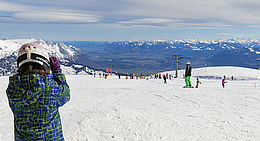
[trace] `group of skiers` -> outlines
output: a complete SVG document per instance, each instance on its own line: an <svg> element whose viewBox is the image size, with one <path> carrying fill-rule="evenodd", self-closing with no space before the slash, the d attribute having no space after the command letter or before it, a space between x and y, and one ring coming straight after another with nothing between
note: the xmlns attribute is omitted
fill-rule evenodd
<svg viewBox="0 0 260 141"><path fill-rule="evenodd" d="M167 83L167 79L173 79L173 75L167 73L163 74L159 73L160 74L152 74L142 75L144 74L139 75L138 73L136 74L131 73L129 74L127 73L122 75L121 73L116 73L116 74L120 80L124 75L125 79L163 79L165 84ZM183 76L185 80L185 84L187 84L182 88L194 88L192 85L191 80L190 81L191 77L192 68L190 63L189 60L186 64L185 73L184 72ZM99 72L98 74L101 79L102 75L106 80L109 74L110 73L103 73ZM224 77L222 80L222 85L223 89L225 87L225 83L227 83L225 74ZM197 77L196 84L195 88L197 88L200 86L198 85L202 83L201 82ZM95 78L96 76L97 72L94 72L93 74ZM233 78L235 77L231 76L231 80L235 79Z"/></svg>
<svg viewBox="0 0 260 141"><path fill-rule="evenodd" d="M139 75L138 73L136 74L130 74L126 73L125 76L126 79L162 79L166 78L167 79L171 79L172 77L171 73L170 76L168 73L161 75L163 74L153 74L155 75L151 74L143 75L144 74ZM118 75L119 79L121 79L122 74L120 73L116 74Z"/></svg>

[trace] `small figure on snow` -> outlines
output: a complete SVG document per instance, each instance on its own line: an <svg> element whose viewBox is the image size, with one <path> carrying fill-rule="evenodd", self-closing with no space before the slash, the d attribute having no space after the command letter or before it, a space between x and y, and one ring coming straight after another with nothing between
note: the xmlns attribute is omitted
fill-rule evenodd
<svg viewBox="0 0 260 141"><path fill-rule="evenodd" d="M166 81L167 77L164 75L163 74L164 84L168 83Z"/></svg>
<svg viewBox="0 0 260 141"><path fill-rule="evenodd" d="M197 78L196 84L195 88L198 88L199 84L201 84L201 81L200 83L199 78Z"/></svg>
<svg viewBox="0 0 260 141"><path fill-rule="evenodd" d="M225 87L225 83L228 83L224 80L226 79L222 79L222 83L223 89Z"/></svg>
<svg viewBox="0 0 260 141"><path fill-rule="evenodd" d="M139 78L139 74L137 72L136 77L137 80Z"/></svg>

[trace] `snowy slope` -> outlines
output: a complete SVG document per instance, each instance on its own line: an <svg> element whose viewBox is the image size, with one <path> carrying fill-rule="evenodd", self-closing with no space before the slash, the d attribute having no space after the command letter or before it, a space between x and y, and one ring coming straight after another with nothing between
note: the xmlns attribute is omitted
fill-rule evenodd
<svg viewBox="0 0 260 141"><path fill-rule="evenodd" d="M132 140L155 141L160 140L164 141L175 140L191 141L195 140L204 141L217 141L221 140L236 141L255 141L260 140L260 109L259 105L260 99L260 79L247 79L241 82L239 78L255 78L259 70L254 70L245 68L229 67L223 67L221 68L209 68L193 69L192 75L197 76L228 76L233 75L238 80L226 82L226 88L222 88L220 79L200 79L202 83L198 89L183 89L184 81L181 77L173 80L168 80L168 84L163 84L163 80L157 79L144 80L144 79L132 80L123 78L119 80L116 76L110 76L106 79L87 75L82 76L78 75L66 75L69 84L71 89L71 99L65 106L60 109L64 134L66 140L71 141L87 141L106 140L110 141ZM0 141L7 141L13 140L13 118L5 94L5 90L8 84L8 77L0 77ZM192 79L193 86L195 83L195 76Z"/></svg>

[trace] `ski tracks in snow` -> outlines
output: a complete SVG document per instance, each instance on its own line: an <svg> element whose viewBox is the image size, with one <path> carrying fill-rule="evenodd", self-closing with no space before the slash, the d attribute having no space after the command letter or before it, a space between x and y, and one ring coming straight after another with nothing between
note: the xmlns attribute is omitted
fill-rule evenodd
<svg viewBox="0 0 260 141"><path fill-rule="evenodd" d="M70 119L71 129L65 131L65 135L68 135L67 139L72 140L161 140L165 141L172 140L182 140L186 141L195 140L249 140L253 138L260 138L257 132L260 126L259 116L258 106L250 103L252 101L258 102L260 98L257 94L253 95L247 89L245 93L241 92L234 87L234 89L228 88L224 89L215 81L210 81L201 85L199 89L183 89L184 80L170 81L166 84L159 80L123 80L114 79L110 80L99 80L98 85L89 83L86 84L86 88L82 89L71 89L75 95L71 97L74 101L70 106L69 104L63 109L69 109L71 113L76 114L62 118ZM84 96L76 94L77 93L85 93ZM229 85L233 85L231 82ZM235 94L229 93L234 92Z"/></svg>

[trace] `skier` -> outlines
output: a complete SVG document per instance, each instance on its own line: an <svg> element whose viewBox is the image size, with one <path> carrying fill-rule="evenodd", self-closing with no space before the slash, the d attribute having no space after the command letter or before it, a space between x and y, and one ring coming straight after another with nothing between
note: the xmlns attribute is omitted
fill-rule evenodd
<svg viewBox="0 0 260 141"><path fill-rule="evenodd" d="M225 87L225 83L228 83L224 80L226 79L222 79L222 83L223 89Z"/></svg>
<svg viewBox="0 0 260 141"><path fill-rule="evenodd" d="M121 78L120 79L121 73L118 74L119 78L120 80Z"/></svg>
<svg viewBox="0 0 260 141"><path fill-rule="evenodd" d="M190 80L191 76L192 67L191 66L189 60L186 64L185 75L185 80L186 86L183 87L186 88L193 88L193 87Z"/></svg>
<svg viewBox="0 0 260 141"><path fill-rule="evenodd" d="M198 88L198 85L202 83L198 80L200 79L198 77L197 80L195 88Z"/></svg>
<svg viewBox="0 0 260 141"><path fill-rule="evenodd" d="M29 141L34 140L57 140L61 141L64 140L62 131L62 127L58 108L62 106L70 100L70 90L66 80L65 76L62 72L59 61L54 57L48 57L48 55L43 47L36 43L29 43L22 45L18 53L17 63L18 69L18 73L14 75L9 77L9 84L6 93L8 98L9 104L14 116L14 136L15 140ZM50 69L52 73L50 75Z"/></svg>
<svg viewBox="0 0 260 141"><path fill-rule="evenodd" d="M168 83L166 81L167 77L164 75L163 74L164 84Z"/></svg>

